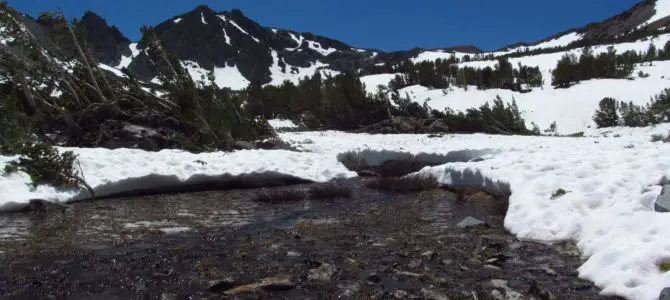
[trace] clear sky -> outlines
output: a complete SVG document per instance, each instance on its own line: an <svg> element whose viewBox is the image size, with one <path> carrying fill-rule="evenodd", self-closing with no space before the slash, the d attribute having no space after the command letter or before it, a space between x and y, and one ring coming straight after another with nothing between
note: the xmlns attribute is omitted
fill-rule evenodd
<svg viewBox="0 0 670 300"><path fill-rule="evenodd" d="M534 41L564 30L604 19L629 8L641 1L635 0L465 0L287 0L283 1L269 0L203 0L199 3L185 0L8 0L9 4L23 12L35 16L44 11L64 11L69 18L80 17L87 10L92 10L106 19L110 24L115 25L132 40L138 40L140 25L155 25L171 17L195 8L199 4L205 4L218 11L238 8L261 25L309 32L337 39L356 47L381 49L389 51L410 49L414 47L433 48L470 44L489 51L518 41Z"/></svg>

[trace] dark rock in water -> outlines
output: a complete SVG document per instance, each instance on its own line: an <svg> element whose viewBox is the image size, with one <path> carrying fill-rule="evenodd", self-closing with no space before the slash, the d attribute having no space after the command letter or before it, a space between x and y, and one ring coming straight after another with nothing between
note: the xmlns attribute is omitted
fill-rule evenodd
<svg viewBox="0 0 670 300"><path fill-rule="evenodd" d="M556 297L540 285L540 284L537 280L533 280L529 289L528 294L535 296L536 296L541 300L554 300L557 298Z"/></svg>
<svg viewBox="0 0 670 300"><path fill-rule="evenodd" d="M239 284L232 278L226 278L222 280L218 280L210 281L209 284L209 291L213 293L219 293L224 292L233 288Z"/></svg>
<svg viewBox="0 0 670 300"><path fill-rule="evenodd" d="M665 287L661 292L659 296L659 300L670 300L670 287Z"/></svg>
<svg viewBox="0 0 670 300"><path fill-rule="evenodd" d="M658 197L654 205L655 211L660 212L670 212L670 184L665 184L667 185L664 185L660 195Z"/></svg>
<svg viewBox="0 0 670 300"><path fill-rule="evenodd" d="M374 171L370 170L362 170L357 172L358 176L363 177L376 177L380 176L379 174Z"/></svg>
<svg viewBox="0 0 670 300"><path fill-rule="evenodd" d="M380 276L374 273L371 273L367 278L368 282L373 284L377 284L378 283L382 280Z"/></svg>
<svg viewBox="0 0 670 300"><path fill-rule="evenodd" d="M36 214L41 216L45 215L49 211L58 211L63 212L67 210L71 209L71 206L65 204L54 202L49 201L44 199L30 199L29 204L24 207L21 211L25 213L32 212Z"/></svg>
<svg viewBox="0 0 670 300"><path fill-rule="evenodd" d="M457 224L457 227L462 228L466 228L478 226L486 224L485 222L480 220L473 217L467 217Z"/></svg>

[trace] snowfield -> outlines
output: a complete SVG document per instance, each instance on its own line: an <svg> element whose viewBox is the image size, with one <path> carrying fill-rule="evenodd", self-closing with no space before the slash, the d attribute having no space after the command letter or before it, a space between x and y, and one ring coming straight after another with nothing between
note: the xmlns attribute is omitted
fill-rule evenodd
<svg viewBox="0 0 670 300"><path fill-rule="evenodd" d="M651 135L669 133L670 123L653 127L639 128L617 128L589 130L583 138L524 136L468 135L448 135L438 138L429 138L425 135L382 135L352 134L334 131L282 133L280 137L306 152L256 150L221 153L192 154L184 151L168 150L157 152L127 149L112 150L63 148L78 153L86 180L100 196L142 189L203 183L219 183L237 179L299 178L318 181L357 176L337 161L349 152L357 155L371 165L390 159L411 155L444 164L423 169L419 173L437 177L443 184L483 188L495 193L511 194L509 210L505 220L505 227L520 238L546 242L556 242L568 239L575 240L586 261L579 270L580 277L593 281L603 289L603 295L618 295L633 299L651 300L657 298L661 289L670 285L670 273L661 273L657 264L670 259L670 220L668 215L654 212L653 205L661 190L660 183L664 177L670 178L670 143L651 142ZM85 198L86 192L70 190L60 191L48 186L30 187L27 174L15 174L0 176L0 207L4 210L16 209L33 197L65 202ZM560 188L569 192L554 200L551 196ZM11 157L0 157L0 166L6 163Z"/></svg>
<svg viewBox="0 0 670 300"><path fill-rule="evenodd" d="M422 104L426 101L431 108L442 111L447 107L457 112L478 107L500 96L503 102L510 103L515 100L528 127L534 122L543 130L548 128L552 122L557 122L557 134L571 134L586 131L595 126L592 119L600 101L605 97L612 97L619 101L632 102L639 105L644 105L650 102L651 98L670 86L670 61L656 61L651 65L645 64L636 66L632 79L596 79L584 81L566 89L556 89L551 86L551 71L562 54L545 54L520 58L519 62L526 65L541 67L545 84L527 93L522 93L504 89L478 90L474 85L467 88L451 87L447 89L431 89L417 85L398 90L401 96L408 95L411 100ZM366 90L370 93L376 91L377 84L387 84L396 74L378 74L362 77L361 81L366 84ZM479 61L465 64L482 68L489 65L493 67L496 63L489 61ZM650 75L646 78L636 77L639 71ZM513 65L518 64L514 59L510 59Z"/></svg>

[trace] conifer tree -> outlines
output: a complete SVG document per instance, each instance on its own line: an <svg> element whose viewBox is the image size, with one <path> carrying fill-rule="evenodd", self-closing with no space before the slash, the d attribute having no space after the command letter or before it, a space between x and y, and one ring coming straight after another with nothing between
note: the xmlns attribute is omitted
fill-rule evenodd
<svg viewBox="0 0 670 300"><path fill-rule="evenodd" d="M599 128L610 127L617 126L619 121L619 117L617 113L617 102L615 99L608 97L602 99L599 103L599 108L594 115L593 120Z"/></svg>

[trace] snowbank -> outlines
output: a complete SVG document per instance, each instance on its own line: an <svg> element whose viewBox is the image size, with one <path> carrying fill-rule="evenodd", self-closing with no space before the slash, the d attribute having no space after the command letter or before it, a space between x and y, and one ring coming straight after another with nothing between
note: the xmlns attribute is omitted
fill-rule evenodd
<svg viewBox="0 0 670 300"><path fill-rule="evenodd" d="M166 150L158 152L150 152L133 149L119 149L113 150L101 149L59 148L63 151L72 150L77 154L86 180L94 189L98 197L137 191L179 187L188 185L221 184L242 178L249 180L265 180L295 178L314 181L327 181L333 178L355 176L355 172L350 172L335 160L323 160L322 155L310 153L301 153L279 150L268 151L264 150L240 151L230 153L220 152L196 154L175 150ZM76 190L59 190L47 186L31 187L29 177L23 173L13 173L0 176L0 210L13 210L24 205L29 199L38 198L66 202L88 198L87 192ZM12 158L0 156L0 167Z"/></svg>

